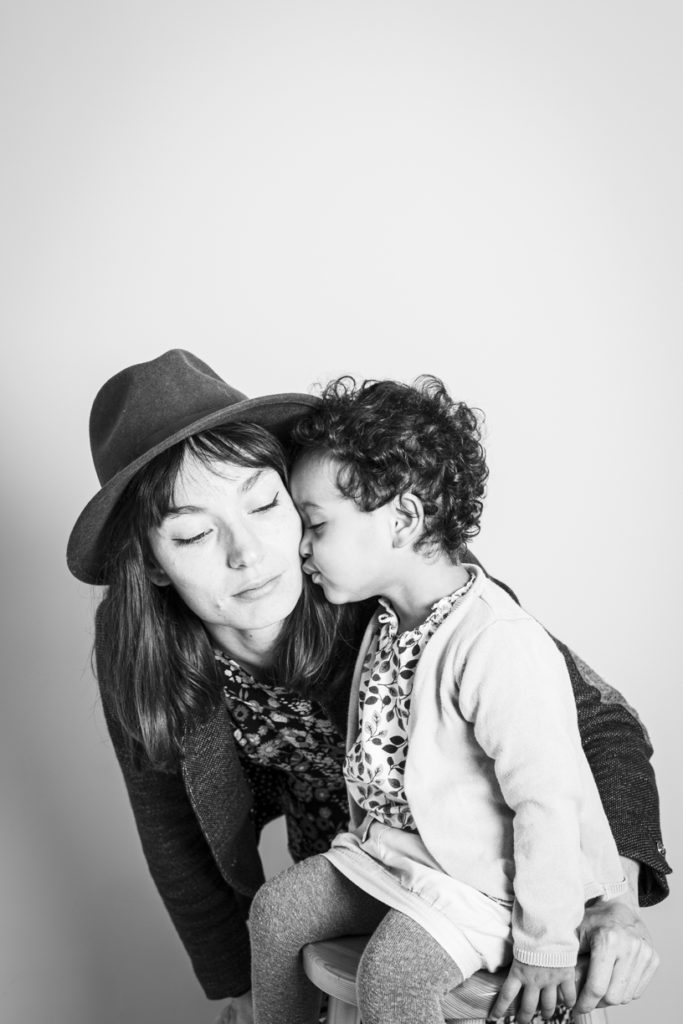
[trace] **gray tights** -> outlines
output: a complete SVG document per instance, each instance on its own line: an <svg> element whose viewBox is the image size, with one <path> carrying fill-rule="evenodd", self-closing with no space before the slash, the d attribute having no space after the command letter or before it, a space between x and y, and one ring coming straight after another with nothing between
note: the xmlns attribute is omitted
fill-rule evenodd
<svg viewBox="0 0 683 1024"><path fill-rule="evenodd" d="M250 913L252 952L252 984L256 1024L313 1024L319 1012L319 993L303 972L301 950L306 943L346 935L373 934L360 961L357 979L359 1005L364 1024L443 1024L444 1017L440 1007L441 997L464 980L456 964L445 951L422 927L401 912L392 910L357 887L331 865L324 856L315 856L298 864L266 883L255 896Z"/></svg>

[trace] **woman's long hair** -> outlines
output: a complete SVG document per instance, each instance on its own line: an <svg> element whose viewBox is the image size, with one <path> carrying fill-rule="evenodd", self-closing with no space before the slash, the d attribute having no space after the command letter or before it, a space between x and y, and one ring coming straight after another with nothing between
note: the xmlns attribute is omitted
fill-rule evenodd
<svg viewBox="0 0 683 1024"><path fill-rule="evenodd" d="M211 641L200 619L186 605L171 586L156 586L150 581L148 532L159 525L173 502L174 485L185 460L190 457L208 466L218 461L251 468L273 468L287 483L287 459L279 442L266 429L250 424L234 424L192 436L156 457L132 479L112 514L107 527L105 575L110 586L97 612L96 661L103 701L131 751L138 759L143 755L158 769L173 770L179 759L185 727L207 715L219 698L220 690ZM330 606L316 587L304 576L302 594L280 633L267 674L270 681L311 696L335 689L351 672L359 631L358 613L351 607Z"/></svg>

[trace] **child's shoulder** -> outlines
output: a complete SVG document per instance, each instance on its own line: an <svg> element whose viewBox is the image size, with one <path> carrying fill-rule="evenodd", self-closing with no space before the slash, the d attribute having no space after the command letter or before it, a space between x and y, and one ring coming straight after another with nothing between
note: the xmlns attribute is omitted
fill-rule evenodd
<svg viewBox="0 0 683 1024"><path fill-rule="evenodd" d="M475 647L480 650L502 645L512 649L545 650L554 645L543 625L525 610L505 588L489 577L477 566L471 566L476 578L467 595L460 614L455 616L448 631L449 636L442 639L452 651L468 652Z"/></svg>
<svg viewBox="0 0 683 1024"><path fill-rule="evenodd" d="M467 609L468 615L478 619L482 627L497 621L535 621L520 605L503 586L487 575L479 565L466 566L474 574L475 579L470 592L471 598Z"/></svg>
<svg viewBox="0 0 683 1024"><path fill-rule="evenodd" d="M475 581L467 595L468 601L464 602L460 615L455 615L449 627L444 630L434 651L438 657L455 659L456 669L461 669L474 656L488 658L495 652L497 658L502 650L506 651L506 657L515 657L515 651L522 658L562 658L551 638L538 620L522 608L510 594L494 580L490 579L478 566L471 566L477 569Z"/></svg>
<svg viewBox="0 0 683 1024"><path fill-rule="evenodd" d="M453 657L468 657L476 650L483 653L504 648L509 652L525 652L525 656L546 658L560 656L553 641L541 623L520 606L505 588L489 577L478 567L474 567L476 578L467 596L471 598L459 619L455 618L449 631L449 637L444 636L444 655L447 649Z"/></svg>

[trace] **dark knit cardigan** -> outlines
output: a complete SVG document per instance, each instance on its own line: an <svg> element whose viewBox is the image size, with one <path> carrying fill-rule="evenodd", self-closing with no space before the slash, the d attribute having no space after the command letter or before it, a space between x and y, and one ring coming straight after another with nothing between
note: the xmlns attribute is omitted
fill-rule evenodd
<svg viewBox="0 0 683 1024"><path fill-rule="evenodd" d="M250 951L246 919L251 898L264 879L254 818L263 823L279 815L278 808L252 807L254 799L241 768L226 707L220 701L209 717L186 732L182 764L175 775L134 765L119 728L104 704L105 717L126 784L150 872L189 956L202 987L209 998L222 998L241 994L250 988ZM650 760L652 749L644 729L633 713L619 701L605 700L603 691L593 683L589 669L584 679L568 648L555 640L567 663L577 704L580 733L620 854L640 863L640 904L652 905L666 897L668 867L660 833L658 795ZM348 697L348 688L326 709L332 721L345 733ZM100 683L106 676L107 666L97 660Z"/></svg>

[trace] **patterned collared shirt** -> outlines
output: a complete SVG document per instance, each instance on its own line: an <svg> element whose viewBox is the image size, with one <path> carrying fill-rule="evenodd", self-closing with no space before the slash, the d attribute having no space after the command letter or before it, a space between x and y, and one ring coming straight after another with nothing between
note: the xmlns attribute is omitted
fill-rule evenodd
<svg viewBox="0 0 683 1024"><path fill-rule="evenodd" d="M351 797L356 803L380 822L396 827L415 831L415 825L406 798L404 786L405 765L408 749L408 725L414 676L417 664L430 638L471 586L475 578L471 573L468 581L458 590L434 603L427 619L416 628L400 633L398 619L390 603L380 597L385 612L379 615L379 629L368 650L363 665L359 690L358 735L344 762L344 774Z"/></svg>

